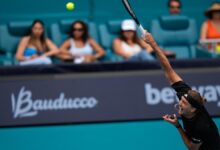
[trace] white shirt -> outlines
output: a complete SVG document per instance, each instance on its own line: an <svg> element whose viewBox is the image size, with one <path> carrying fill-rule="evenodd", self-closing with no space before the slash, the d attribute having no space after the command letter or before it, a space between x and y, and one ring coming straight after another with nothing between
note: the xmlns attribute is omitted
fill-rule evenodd
<svg viewBox="0 0 220 150"><path fill-rule="evenodd" d="M70 42L71 42L70 49L69 49L73 56L78 56L74 59L74 63L78 63L77 64L84 62L84 56L87 55L92 55L93 53L93 49L89 43L87 42L84 47L80 48L78 48L76 47L74 39L71 39Z"/></svg>
<svg viewBox="0 0 220 150"><path fill-rule="evenodd" d="M121 45L124 52L130 56L133 56L139 53L142 49L138 44L135 44L132 46L123 41L122 41Z"/></svg>
<svg viewBox="0 0 220 150"><path fill-rule="evenodd" d="M74 39L71 39L70 43L71 41L70 49L69 49L72 54L75 55L73 54L82 56L87 55L92 55L93 53L93 49L89 43L87 42L84 47L80 48L78 48L76 47Z"/></svg>

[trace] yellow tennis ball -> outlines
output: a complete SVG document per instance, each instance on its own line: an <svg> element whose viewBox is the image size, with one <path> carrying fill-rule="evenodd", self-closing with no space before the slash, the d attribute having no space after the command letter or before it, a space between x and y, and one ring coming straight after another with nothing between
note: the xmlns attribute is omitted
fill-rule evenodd
<svg viewBox="0 0 220 150"><path fill-rule="evenodd" d="M70 11L74 9L75 8L75 4L71 2L68 2L66 5L66 9Z"/></svg>

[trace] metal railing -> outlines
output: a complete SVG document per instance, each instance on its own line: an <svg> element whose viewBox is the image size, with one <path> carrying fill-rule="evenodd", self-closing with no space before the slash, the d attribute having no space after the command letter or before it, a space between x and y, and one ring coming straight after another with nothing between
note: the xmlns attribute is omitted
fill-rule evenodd
<svg viewBox="0 0 220 150"><path fill-rule="evenodd" d="M201 48L203 48L207 49L211 52L217 53L220 54L220 39L201 39L199 42Z"/></svg>

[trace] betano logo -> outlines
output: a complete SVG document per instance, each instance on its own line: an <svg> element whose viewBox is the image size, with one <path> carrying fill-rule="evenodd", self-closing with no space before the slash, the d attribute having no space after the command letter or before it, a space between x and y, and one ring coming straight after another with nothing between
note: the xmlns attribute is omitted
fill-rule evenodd
<svg viewBox="0 0 220 150"><path fill-rule="evenodd" d="M58 98L56 99L41 99L33 100L32 97L32 92L28 90L25 90L25 86L24 88L23 86L18 94L17 99L14 93L11 94L12 105L13 115L14 118L31 117L36 116L39 112L40 111L59 110L78 109L90 109L96 107L98 103L98 101L97 99L93 97L73 98L65 98L65 94L62 92L60 93Z"/></svg>
<svg viewBox="0 0 220 150"><path fill-rule="evenodd" d="M151 83L147 83L146 82L145 87L146 103L149 105L156 105L162 102L162 103L167 104L173 104L177 102L175 101L178 101L176 97L175 91L171 88L170 87L166 87L159 89L155 87L155 88L153 87ZM208 102L213 102L217 103L217 106L220 107L220 101L217 100L220 98L220 85L208 85L204 86L202 85L197 87L192 87L192 89L197 90L200 94L206 98Z"/></svg>

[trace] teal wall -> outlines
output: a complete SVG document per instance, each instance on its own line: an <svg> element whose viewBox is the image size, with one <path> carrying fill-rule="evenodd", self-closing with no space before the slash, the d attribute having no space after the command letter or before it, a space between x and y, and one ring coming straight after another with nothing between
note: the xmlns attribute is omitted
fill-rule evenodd
<svg viewBox="0 0 220 150"><path fill-rule="evenodd" d="M75 17L80 18L88 18L90 13L90 8L89 1L91 0L75 0L74 2L76 6L74 11L67 11L65 6L68 1L69 0L7 0L3 1L1 0L0 3L0 23L6 23L12 21L29 20L39 18L45 21L50 23L64 18L71 18Z"/></svg>
<svg viewBox="0 0 220 150"><path fill-rule="evenodd" d="M29 19L40 18L50 23L58 20L64 18L88 18L93 20L97 22L103 22L109 19L118 19L125 18L129 17L127 13L123 7L121 0L45 0L4 0L0 0L0 23L6 23L10 21L17 20L25 20ZM148 25L150 20L154 19L162 14L167 14L167 0L155 0L151 1L143 0L130 0L131 3L141 21ZM204 12L210 4L217 0L182 0L183 8L182 13L188 15L196 19L199 25L205 19ZM76 7L74 11L68 11L64 8L67 1L72 1L75 3Z"/></svg>
<svg viewBox="0 0 220 150"><path fill-rule="evenodd" d="M177 131L173 126L163 121L146 121L144 122L118 123L95 124L87 125L74 125L58 126L36 127L20 128L0 129L0 149L5 150L144 150L148 149L153 150L166 150L170 149L175 150L179 149L183 150L185 148ZM214 120L220 130L220 118Z"/></svg>

